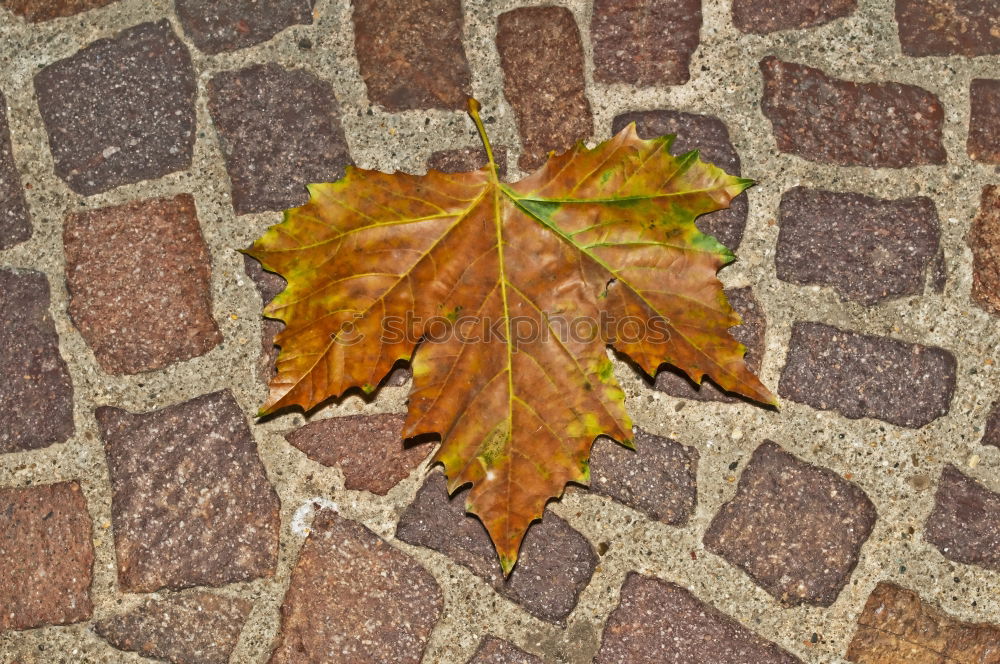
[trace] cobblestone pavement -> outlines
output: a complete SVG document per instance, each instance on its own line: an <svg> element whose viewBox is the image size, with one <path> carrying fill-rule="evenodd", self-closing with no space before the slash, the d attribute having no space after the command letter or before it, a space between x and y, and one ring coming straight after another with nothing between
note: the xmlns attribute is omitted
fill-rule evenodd
<svg viewBox="0 0 1000 664"><path fill-rule="evenodd" d="M1000 663L1000 3L984 0L353 0L0 0L0 607L0 662L169 662L700 663ZM519 567L504 582L483 528L445 495L441 471L427 467L433 443L403 448L398 440L410 376L397 370L370 402L353 397L318 410L257 420L279 322L261 320L260 308L283 284L237 252L307 197L302 184L339 178L348 163L389 171L463 170L484 160L463 106L469 94L477 96L510 178L517 178L578 139L601 141L632 120L643 134L677 133L677 145L760 182L731 208L698 221L740 255L721 275L746 323L735 332L750 348L750 362L783 399L781 412L763 409L665 371L653 383L616 364L638 432L636 453L602 440L595 445L592 489L572 488L527 535Z"/></svg>

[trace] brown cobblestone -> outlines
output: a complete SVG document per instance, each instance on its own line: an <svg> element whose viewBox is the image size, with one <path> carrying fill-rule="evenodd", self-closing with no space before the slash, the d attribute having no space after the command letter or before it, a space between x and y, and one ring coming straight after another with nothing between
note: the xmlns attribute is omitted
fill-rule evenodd
<svg viewBox="0 0 1000 664"><path fill-rule="evenodd" d="M254 0L175 0L177 16L185 32L199 50L211 54L237 50L269 40L282 30L292 25L313 23L313 0L269 0L265 3Z"/></svg>
<svg viewBox="0 0 1000 664"><path fill-rule="evenodd" d="M437 151L433 152L427 162L428 170L436 170L447 173L460 173L474 171L486 165L488 161L485 149L479 147ZM496 165L501 178L505 177L507 172L507 149L503 146L492 146Z"/></svg>
<svg viewBox="0 0 1000 664"><path fill-rule="evenodd" d="M944 467L939 482L933 511L928 517L925 527L925 540L937 547L946 558L962 563L971 564L994 570L1000 570L1000 494L991 491L949 464Z"/></svg>
<svg viewBox="0 0 1000 664"><path fill-rule="evenodd" d="M895 0L895 15L899 30L899 37L903 54L911 56L937 56L960 55L972 57L981 55L1000 54L1000 11L991 0Z"/></svg>
<svg viewBox="0 0 1000 664"><path fill-rule="evenodd" d="M862 491L830 470L809 464L793 456L771 441L765 441L754 452L740 479L736 496L722 507L712 521L704 537L705 547L746 572L756 583L786 606L802 604L831 606L847 582L858 561L861 548L871 532L877 516L874 506Z"/></svg>
<svg viewBox="0 0 1000 664"><path fill-rule="evenodd" d="M0 251L9 248L30 238L32 231L29 214L18 170L13 158L9 129L6 114L6 100L0 92Z"/></svg>
<svg viewBox="0 0 1000 664"><path fill-rule="evenodd" d="M986 421L984 434L980 443L984 445L991 445L1000 448L1000 399L993 404L993 405Z"/></svg>
<svg viewBox="0 0 1000 664"><path fill-rule="evenodd" d="M590 104L586 95L583 64L584 58L578 27L571 12L563 7L546 6L542 7L523 7L501 14L498 19L496 43L504 73L505 96L515 112L523 150L518 163L523 170L535 170L544 163L549 151L563 152L593 133L593 125ZM533 44L533 48L525 48L525 44Z"/></svg>
<svg viewBox="0 0 1000 664"><path fill-rule="evenodd" d="M973 255L973 275L972 298L981 308L995 316L1000 316L1000 186L992 185L984 188L981 195L979 212L972 224L967 239Z"/></svg>
<svg viewBox="0 0 1000 664"><path fill-rule="evenodd" d="M762 34L785 30L795 30L819 26L853 13L857 6L857 0L782 0L777 2L766 0L733 0L732 12L734 25L743 32Z"/></svg>
<svg viewBox="0 0 1000 664"><path fill-rule="evenodd" d="M64 232L67 287L70 295L69 314L104 371L114 374L133 374L157 369L207 353L223 339L212 316L209 253L202 237L193 197L186 193L170 198L136 201L123 205L67 215Z"/></svg>
<svg viewBox="0 0 1000 664"><path fill-rule="evenodd" d="M296 563L282 607L282 624L279 642L269 662L275 664L330 661L333 654L339 662L391 662L395 664L415 664L420 661L428 638L443 609L442 593L433 577L410 557L390 546L362 525L346 520L326 509L316 514L308 537Z"/></svg>
<svg viewBox="0 0 1000 664"><path fill-rule="evenodd" d="M997 110L1000 106L1000 80L984 79L973 79L970 88L970 103L971 109L967 147L968 154L974 160L985 163L1000 164L1000 114Z"/></svg>
<svg viewBox="0 0 1000 664"><path fill-rule="evenodd" d="M275 336L284 328L284 323L279 320L264 317L261 321L261 351L257 365L258 380L267 384L276 373L275 364L278 355L279 349L274 343ZM278 274L264 270L258 261L244 254L244 269L255 285L262 300L262 305L266 305L279 293L284 289L287 281Z"/></svg>
<svg viewBox="0 0 1000 664"><path fill-rule="evenodd" d="M541 659L523 651L506 641L490 636L481 642L475 654L466 664L543 664Z"/></svg>
<svg viewBox="0 0 1000 664"><path fill-rule="evenodd" d="M8 10L32 23L42 22L57 18L70 16L93 9L99 8L113 3L118 0L0 0L0 5Z"/></svg>

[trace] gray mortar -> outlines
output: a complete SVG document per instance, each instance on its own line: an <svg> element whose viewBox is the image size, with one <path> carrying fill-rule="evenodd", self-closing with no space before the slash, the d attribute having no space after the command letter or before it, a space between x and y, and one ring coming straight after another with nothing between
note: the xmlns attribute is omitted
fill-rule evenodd
<svg viewBox="0 0 1000 664"><path fill-rule="evenodd" d="M561 4L573 10L581 30L597 141L608 137L613 116L626 111L665 108L716 115L726 122L748 178L754 178L748 223L738 262L721 272L727 286L753 286L769 320L762 380L776 388L793 320L815 320L874 334L941 345L959 357L958 383L950 414L917 431L865 419L854 421L789 402L776 414L752 406L684 401L653 390L622 362L616 365L635 424L700 450L698 512L681 529L650 522L629 508L579 491L551 507L593 542L611 545L563 629L538 620L496 594L478 577L434 551L391 541L431 570L445 593L445 613L431 636L424 662L459 664L469 659L483 635L496 634L551 662L589 663L627 571L635 569L687 586L699 597L809 662L841 662L862 605L878 580L896 580L961 619L996 622L1000 613L1000 574L951 563L919 536L942 464L951 462L995 491L1000 489L1000 450L978 445L988 407L999 396L1000 326L970 301L971 261L964 240L984 185L1000 180L996 168L970 162L965 149L969 81L975 77L1000 77L1000 57L901 58L891 0L862 0L854 15L811 30L745 36L731 25L729 1L703 0L702 41L691 63L692 81L685 86L648 88L593 83L588 1L465 0L465 41L473 76L473 91L496 121L489 126L493 142L510 146L509 164L516 164L520 146L512 110L506 102L494 39L496 15L518 5ZM368 105L353 50L348 0L317 0L315 25L289 27L269 42L233 53L206 56L193 47L173 16L170 0L124 0L81 15L30 26L0 11L0 87L7 96L14 154L23 178L35 233L29 241L0 253L0 265L42 270L51 281L53 317L74 382L76 434L66 443L34 451L0 455L0 486L19 486L80 478L95 526L94 619L101 619L135 606L149 596L117 593L110 515L110 484L92 410L103 403L145 412L225 387L231 390L249 417L266 393L256 378L261 303L236 252L281 218L277 212L234 217L223 160L206 107L206 84L214 73L267 61L310 70L333 84L352 155L361 167L422 172L430 151L478 144L472 123L459 112L366 113ZM65 212L182 192L192 192L212 258L214 311L225 341L206 355L157 372L126 377L106 376L68 318L61 235ZM198 75L198 136L190 169L87 198L74 194L55 176L31 80L39 68L132 25L167 17L190 50ZM782 608L740 571L704 550L699 539L713 514L735 491L735 481L754 448L767 437L803 459L852 476L878 508L879 519L850 583L831 608ZM904 298L867 308L843 302L828 288L801 288L778 281L773 267L777 205L782 192L798 184L892 198L926 194L938 205L949 280L944 294ZM855 80L890 80L919 85L938 95L946 110L944 139L950 162L945 168L872 169L820 165L777 153L768 121L761 115L759 60L768 54L822 68L830 75ZM345 490L340 472L309 460L280 436L305 420L301 414L287 414L253 426L261 457L282 501L282 540L276 577L226 586L220 591L256 601L231 662L266 662L279 627L278 609L303 538L289 528L297 508L316 495L335 502L342 513L390 540L402 509L413 499L427 469L422 465L385 497ZM110 647L85 624L0 634L0 662L148 662ZM354 396L311 415L314 419L355 412L403 412L409 386L383 389L370 404ZM917 491L906 479L926 475L932 485ZM296 45L306 36L315 44L309 51ZM902 536L910 525L919 533L910 540ZM823 642L806 645L814 631ZM525 175L512 166L511 180Z"/></svg>

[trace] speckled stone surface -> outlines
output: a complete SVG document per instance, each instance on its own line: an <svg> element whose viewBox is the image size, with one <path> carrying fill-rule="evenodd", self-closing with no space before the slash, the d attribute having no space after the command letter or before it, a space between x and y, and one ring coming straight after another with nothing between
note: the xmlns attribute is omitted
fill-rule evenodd
<svg viewBox="0 0 1000 664"><path fill-rule="evenodd" d="M32 229L20 177L11 149L9 129L6 114L6 100L0 92L0 250L6 249L26 240L30 237Z"/></svg>
<svg viewBox="0 0 1000 664"><path fill-rule="evenodd" d="M146 657L165 660L174 664L227 664L252 606L249 600L201 591L197 591L186 595L159 600L149 600L131 611L95 622L94 631L115 647L127 651L134 651Z"/></svg>
<svg viewBox="0 0 1000 664"><path fill-rule="evenodd" d="M486 637L467 664L542 664L542 660L518 648L510 643L494 637Z"/></svg>
<svg viewBox="0 0 1000 664"><path fill-rule="evenodd" d="M967 237L967 241L973 256L973 270L972 299L986 311L996 316L1000 316L1000 186L992 185L984 188L981 195L979 209Z"/></svg>
<svg viewBox="0 0 1000 664"><path fill-rule="evenodd" d="M291 25L312 23L315 0L270 0L263 2L256 0L175 0L177 15L185 33L200 51L212 54L245 48L270 39L279 32Z"/></svg>
<svg viewBox="0 0 1000 664"><path fill-rule="evenodd" d="M117 0L0 0L0 6L31 22L41 22L51 20L56 18L72 16L79 13L111 4Z"/></svg>
<svg viewBox="0 0 1000 664"><path fill-rule="evenodd" d="M195 78L189 53L167 20L140 24L110 38L97 40L72 56L49 65L36 74L34 80L39 107L55 163L55 171L76 193L91 195L122 185L156 178L190 166L195 136Z"/></svg>
<svg viewBox="0 0 1000 664"><path fill-rule="evenodd" d="M970 107L969 136L967 142L968 155L974 160L992 164L1000 164L1000 113L996 112L1000 105L1000 79L974 79L970 85ZM998 12L998 23L1000 23L1000 12Z"/></svg>
<svg viewBox="0 0 1000 664"><path fill-rule="evenodd" d="M732 6L732 16L735 26L744 32L762 34L786 30L795 30L823 25L831 21L851 14L857 8L857 0L784 0L777 2L769 0L734 0Z"/></svg>
<svg viewBox="0 0 1000 664"><path fill-rule="evenodd" d="M29 629L45 625L74 623L88 619L92 611L90 588L94 555L92 540L92 526L85 499L79 483L74 481L34 487L0 489L0 576L0 631Z"/></svg>
<svg viewBox="0 0 1000 664"><path fill-rule="evenodd" d="M172 198L137 201L125 205L71 214L65 219L64 244L70 317L104 370L113 374L133 374L157 369L205 354L223 340L213 316L210 288L210 257L201 233L194 199L186 193Z"/></svg>
<svg viewBox="0 0 1000 664"><path fill-rule="evenodd" d="M991 0L895 0L895 17L899 27L899 40L904 54L914 56L937 56L960 55L972 57L1000 53L1000 12Z"/></svg>
<svg viewBox="0 0 1000 664"><path fill-rule="evenodd" d="M434 151L427 160L427 169L436 170L448 173L459 173L477 170L486 165L488 161L485 150L481 147ZM507 172L507 149L503 146L491 146L498 172L501 178L505 177Z"/></svg>
<svg viewBox="0 0 1000 664"><path fill-rule="evenodd" d="M1000 570L1000 493L994 492L949 464L943 469L935 498L934 511L928 516L925 531L925 539L936 547L946 558L962 563L971 564L994 570Z"/></svg>
<svg viewBox="0 0 1000 664"><path fill-rule="evenodd" d="M986 445L991 445L1000 449L1000 401L993 404L986 422L981 444Z"/></svg>
<svg viewBox="0 0 1000 664"><path fill-rule="evenodd" d="M6 313L0 318L0 453L39 448L66 441L74 432L72 379L59 349L59 341L49 309L50 293L45 275L37 272L0 269L0 310Z"/></svg>
<svg viewBox="0 0 1000 664"><path fill-rule="evenodd" d="M774 644L769 643L713 607L701 601L690 592L675 584L631 572L621 589L620 602L605 626L601 645L594 664L688 664L692 662L711 662L715 664L793 664L800 661Z"/></svg>
<svg viewBox="0 0 1000 664"><path fill-rule="evenodd" d="M279 349L274 343L275 336L285 327L282 321L270 318L264 318L261 322L261 351L257 364L257 375L260 382L266 384L276 372L274 363L277 358ZM244 270L254 283L260 296L262 306L266 305L280 292L284 289L287 282L278 274L264 270L258 261L244 254Z"/></svg>
<svg viewBox="0 0 1000 664"><path fill-rule="evenodd" d="M106 451L113 493L112 508L119 585L130 592L150 592L163 588L177 589L197 585L217 586L273 574L278 546L278 499L265 474L245 418L231 395L223 390L153 412L134 414L118 408L102 407L95 412Z"/></svg>
<svg viewBox="0 0 1000 664"><path fill-rule="evenodd" d="M290 586L282 604L282 626L281 637L270 659L270 664L288 664L306 661L327 661L332 657L342 661L412 663L420 662L427 639L443 608L442 593L433 577L415 561L389 545L365 527L325 510L317 514L291 576Z"/></svg>
<svg viewBox="0 0 1000 664"><path fill-rule="evenodd" d="M927 273L938 253L940 223L933 201L925 197L894 200L884 200L858 194L816 190L798 187L783 193L779 210L780 231L777 243L775 262L779 279L802 285L813 284L831 287L846 299L870 306L883 299L923 293Z"/></svg>

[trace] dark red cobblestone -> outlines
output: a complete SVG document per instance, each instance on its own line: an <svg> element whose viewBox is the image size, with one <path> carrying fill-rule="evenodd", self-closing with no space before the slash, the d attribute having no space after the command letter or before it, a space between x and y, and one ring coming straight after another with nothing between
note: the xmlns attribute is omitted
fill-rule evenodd
<svg viewBox="0 0 1000 664"><path fill-rule="evenodd" d="M7 105L4 96L0 92L0 250L7 249L28 239L32 233L31 223L19 173L13 158L9 129L6 114Z"/></svg>
<svg viewBox="0 0 1000 664"><path fill-rule="evenodd" d="M691 57L698 46L702 21L701 0L595 0L591 25L591 38L593 45L594 79L603 83L626 83L638 86L677 85L685 83L690 79L689 66Z"/></svg>
<svg viewBox="0 0 1000 664"><path fill-rule="evenodd" d="M59 341L49 309L50 299L48 283L44 274L37 272L0 269L0 342L0 453L41 448L66 441L74 433L73 404L73 388L69 371L59 351Z"/></svg>
<svg viewBox="0 0 1000 664"><path fill-rule="evenodd" d="M279 500L267 478L244 414L228 391L220 391L148 413L133 414L117 408L103 407L96 409L97 422L104 442L112 485L112 511L119 585L125 592L151 592L163 588L177 589L197 585L215 586L272 575L277 559L279 528Z"/></svg>
<svg viewBox="0 0 1000 664"><path fill-rule="evenodd" d="M339 109L330 84L302 69L287 70L273 63L218 74L208 83L209 109L218 134L232 186L232 203L237 214L286 209L306 203L309 199L305 184L337 181L342 177L350 156L339 118Z"/></svg>
<svg viewBox="0 0 1000 664"><path fill-rule="evenodd" d="M895 15L903 54L911 56L937 56L960 55L970 57L1000 53L1000 10L993 0L895 0Z"/></svg>
<svg viewBox="0 0 1000 664"><path fill-rule="evenodd" d="M133 26L110 39L97 40L74 55L45 67L35 76L34 83L57 174L77 193L87 195L103 192L125 184L154 179L190 166L195 136L195 107L196 82L190 54L165 20Z"/></svg>
<svg viewBox="0 0 1000 664"><path fill-rule="evenodd" d="M733 22L738 29L744 32L762 34L785 30L794 30L815 27L852 14L857 6L857 0L734 0L732 7Z"/></svg>
<svg viewBox="0 0 1000 664"><path fill-rule="evenodd" d="M919 428L948 413L956 382L956 359L952 353L941 348L907 343L887 337L867 335L814 322L797 322L793 327L786 363L779 382L779 395L822 410L833 410L850 419L873 417L898 426Z"/></svg>
<svg viewBox="0 0 1000 664"><path fill-rule="evenodd" d="M1000 625L965 622L955 619L922 600L918 594L910 590L888 582L880 582L872 592L858 620L858 627L846 653L848 661L859 664L1000 664Z"/></svg>
<svg viewBox="0 0 1000 664"><path fill-rule="evenodd" d="M313 0L269 0L265 3L257 0L175 0L177 15L185 33L200 51L211 54L240 49L269 40L282 30L292 25L313 23Z"/></svg>
<svg viewBox="0 0 1000 664"><path fill-rule="evenodd" d="M727 126L718 117L666 110L652 110L626 113L615 117L612 123L612 133L616 134L631 122L635 122L637 134L642 138L649 139L673 133L676 137L670 148L670 154L680 155L693 150L699 150L701 159L717 166L734 175L741 175L741 161L731 142ZM747 221L748 207L748 196L744 194L733 199L730 208L714 212L697 218L697 226L702 232L712 235L728 248L735 250L740 244Z"/></svg>
<svg viewBox="0 0 1000 664"><path fill-rule="evenodd" d="M94 557L91 521L80 485L74 481L24 488L0 488L0 619L0 631L28 629L52 624L61 625L88 620L92 611L90 589Z"/></svg>
<svg viewBox="0 0 1000 664"><path fill-rule="evenodd" d="M114 647L126 651L134 651L145 657L160 659L177 664L227 664L253 605L249 600L199 591L187 595L161 600L150 600L129 612L96 622L93 629Z"/></svg>
<svg viewBox="0 0 1000 664"><path fill-rule="evenodd" d="M29 21L34 23L47 21L56 18L72 16L79 13L111 4L118 0L0 0L0 6Z"/></svg>
<svg viewBox="0 0 1000 664"><path fill-rule="evenodd" d="M779 151L796 155L810 161L847 166L890 167L894 168L945 163L947 158L942 142L943 108L935 95L919 87L890 82L858 83L830 77L820 70L800 64L784 62L770 55L760 63L764 79L762 111L771 122Z"/></svg>
<svg viewBox="0 0 1000 664"><path fill-rule="evenodd" d="M944 467L939 482L933 511L928 517L925 527L925 539L936 547L946 558L957 562L976 565L989 569L1000 571L1000 494L993 492L949 464Z"/></svg>
<svg viewBox="0 0 1000 664"><path fill-rule="evenodd" d="M261 351L257 364L257 370L258 380L267 384L276 373L275 364L278 355L279 349L274 343L275 336L284 328L284 323L279 320L262 317L261 322ZM275 273L264 270L258 261L248 255L244 255L244 270L254 283L262 300L262 305L266 305L279 293L284 289L287 283L285 279Z"/></svg>
<svg viewBox="0 0 1000 664"><path fill-rule="evenodd" d="M986 421L984 434L980 443L984 445L991 445L1000 448L1000 399L993 405Z"/></svg>
<svg viewBox="0 0 1000 664"><path fill-rule="evenodd" d="M830 470L807 463L788 453L772 441L765 441L754 452L741 477L735 497L721 508L712 521L704 537L705 548L745 571L761 587L786 606L805 604L831 606L847 582L858 561L861 548L871 532L877 517L874 505L860 489Z"/></svg>
<svg viewBox="0 0 1000 664"><path fill-rule="evenodd" d="M933 201L926 197L886 200L853 193L834 192L796 187L783 194L779 210L780 229L775 258L778 278L796 284L813 284L832 287L844 299L871 306L885 299L923 293L925 279L937 255L940 232L938 215Z"/></svg>
<svg viewBox="0 0 1000 664"><path fill-rule="evenodd" d="M460 173L474 171L486 165L488 160L485 150L481 147L437 151L433 152L427 161L427 169L436 170L447 173ZM491 146L499 175L502 178L506 176L507 168L507 149L503 146Z"/></svg>
<svg viewBox="0 0 1000 664"><path fill-rule="evenodd" d="M327 509L316 513L310 532L292 572L290 584L281 608L282 624L278 645L269 660L270 664L337 661L350 662L391 662L395 664L416 664L420 662L427 640L443 609L442 593L433 577L413 559L389 545L362 525L342 518Z"/></svg>
<svg viewBox="0 0 1000 664"><path fill-rule="evenodd" d="M104 371L113 374L133 374L158 369L205 354L223 339L212 316L210 256L201 234L193 197L186 193L170 198L134 201L120 206L69 214L65 220L64 243L70 316Z"/></svg>
<svg viewBox="0 0 1000 664"><path fill-rule="evenodd" d="M367 87L369 100L392 112L419 109L464 109L471 92L471 76L462 41L463 31L462 0L353 0L355 47L361 74Z"/></svg>
<svg viewBox="0 0 1000 664"><path fill-rule="evenodd" d="M591 481L589 491L606 496L644 513L653 519L671 525L684 525L694 512L697 499L696 477L699 454L695 448L684 446L670 439L635 428L635 450L631 450L606 437L599 438L593 446L590 461Z"/></svg>
<svg viewBox="0 0 1000 664"><path fill-rule="evenodd" d="M434 445L404 443L402 432L405 416L397 414L376 414L372 415L353 415L315 420L285 435L288 442L303 452L311 459L325 465L338 467L344 475L346 489L361 490L384 495L402 480L428 456Z"/></svg>
<svg viewBox="0 0 1000 664"><path fill-rule="evenodd" d="M755 373L759 371L763 357L766 331L766 319L763 309L754 296L750 287L725 290L726 296L734 310L739 314L742 320L741 324L730 329L729 333L747 348L745 359L748 368ZM666 365L657 373L654 384L656 389L674 396L701 401L716 401L728 403L738 403L742 397L728 393L717 387L707 376L700 386L693 382L679 369Z"/></svg>
<svg viewBox="0 0 1000 664"><path fill-rule="evenodd" d="M970 86L970 103L971 109L967 147L968 154L974 160L985 163L1000 164L1000 111L1000 80L988 79L974 79Z"/></svg>
<svg viewBox="0 0 1000 664"><path fill-rule="evenodd" d="M793 664L801 661L776 645L761 638L712 606L701 601L686 589L672 583L633 573L629 574L621 590L621 601L608 619L594 664L690 664L694 663L729 664Z"/></svg>
<svg viewBox="0 0 1000 664"><path fill-rule="evenodd" d="M984 188L981 195L979 212L972 224L967 240L973 255L973 272L972 299L984 310L996 316L1000 316L1000 186L992 185Z"/></svg>
<svg viewBox="0 0 1000 664"><path fill-rule="evenodd" d="M488 637L480 643L475 654L466 664L543 664L541 659L523 651L510 643L494 637Z"/></svg>
<svg viewBox="0 0 1000 664"><path fill-rule="evenodd" d="M397 527L396 538L408 543L431 548L449 557L489 583L502 595L519 604L532 615L551 622L559 622L565 619L576 605L578 596L589 581L597 564L597 557L586 539L559 517L550 513L529 529L521 547L519 561L507 579L503 579L497 555L485 529L477 518L465 512L465 491L460 491L449 499L443 474L435 472L429 476L411 505L404 511Z"/></svg>
<svg viewBox="0 0 1000 664"><path fill-rule="evenodd" d="M506 98L515 111L523 149L518 164L524 170L535 170L544 163L549 151L564 152L580 140L587 139L593 132L591 109L585 90L584 55L578 27L572 13L564 7L545 6L541 7L523 7L501 14L498 19L496 43L504 73L504 90Z"/></svg>

